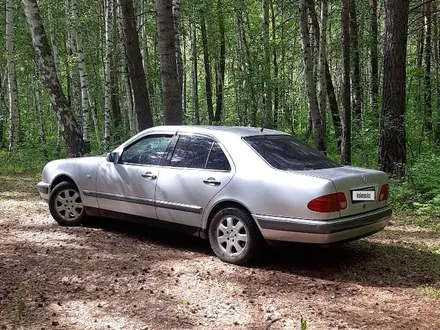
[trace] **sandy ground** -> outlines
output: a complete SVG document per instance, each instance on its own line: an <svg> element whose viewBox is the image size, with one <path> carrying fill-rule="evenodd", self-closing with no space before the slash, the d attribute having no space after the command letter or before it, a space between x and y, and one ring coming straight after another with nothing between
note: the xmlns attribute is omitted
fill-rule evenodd
<svg viewBox="0 0 440 330"><path fill-rule="evenodd" d="M36 179L27 177L0 177L0 329L300 329L300 318L307 320L307 329L440 329L440 232L403 225L402 220L396 218L386 230L372 237L337 247L326 249L297 246L269 248L258 264L252 267L240 267L223 263L214 257L207 242L193 237L114 220L98 219L86 227L66 228L57 226L50 216L46 204L38 198L35 188Z"/></svg>

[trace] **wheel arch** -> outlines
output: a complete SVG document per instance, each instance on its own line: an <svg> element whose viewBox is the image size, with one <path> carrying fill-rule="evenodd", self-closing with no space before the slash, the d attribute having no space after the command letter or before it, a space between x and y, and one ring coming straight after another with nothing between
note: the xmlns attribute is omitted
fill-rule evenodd
<svg viewBox="0 0 440 330"><path fill-rule="evenodd" d="M65 181L73 183L79 191L78 185L76 183L69 175L63 173L58 175L52 180L50 187L50 193L54 187L60 183Z"/></svg>
<svg viewBox="0 0 440 330"><path fill-rule="evenodd" d="M213 205L209 211L207 217L206 215L205 220L203 224L203 230L206 231L208 230L211 222L216 213L217 213L222 209L228 207L233 207L238 208L249 214L258 227L259 228L258 224L253 217L251 212L247 206L240 202L232 199L225 199L227 200L222 200Z"/></svg>

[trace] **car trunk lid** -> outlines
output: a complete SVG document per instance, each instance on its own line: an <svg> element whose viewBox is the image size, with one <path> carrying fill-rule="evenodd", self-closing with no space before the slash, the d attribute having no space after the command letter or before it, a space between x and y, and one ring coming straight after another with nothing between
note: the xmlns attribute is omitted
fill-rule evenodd
<svg viewBox="0 0 440 330"><path fill-rule="evenodd" d="M346 195L347 201L347 208L340 211L341 217L354 215L371 211L382 207L386 205L388 201L378 201L380 190L383 185L388 183L388 178L386 174L379 171L353 167L346 166L340 167L326 169L314 170L300 171L301 174L327 179L333 182L336 192L342 192ZM366 197L368 196L374 199L366 201L355 200L359 197Z"/></svg>

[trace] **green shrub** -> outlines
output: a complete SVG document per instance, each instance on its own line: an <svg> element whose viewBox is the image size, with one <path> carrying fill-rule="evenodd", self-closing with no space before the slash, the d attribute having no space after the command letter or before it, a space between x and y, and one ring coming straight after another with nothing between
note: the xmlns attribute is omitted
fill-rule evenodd
<svg viewBox="0 0 440 330"><path fill-rule="evenodd" d="M421 198L427 201L432 199L439 195L440 195L440 156L430 154L432 155L421 155L419 159L412 167L408 172L408 182L412 185L414 190L419 194Z"/></svg>

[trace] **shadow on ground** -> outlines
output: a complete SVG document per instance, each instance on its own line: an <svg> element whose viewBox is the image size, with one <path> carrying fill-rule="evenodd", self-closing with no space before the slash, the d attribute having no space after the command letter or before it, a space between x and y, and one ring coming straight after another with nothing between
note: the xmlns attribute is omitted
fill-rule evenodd
<svg viewBox="0 0 440 330"><path fill-rule="evenodd" d="M7 237L0 248L0 310L8 311L9 319L14 318L19 299L25 299L29 317L28 322L38 320L37 324L50 324L59 317L56 306L70 305L78 309L78 298L89 310L95 308L106 315L113 315L116 311L105 309L105 305L127 304L117 311L136 321L140 314L145 319L163 317L162 323L168 327L185 324L187 329L193 325L190 318L174 319L173 315L175 306L181 303L161 289L164 281L178 281L169 267L169 262L182 262L188 264L189 269L196 271L201 264L214 259L208 242L195 237L140 224L100 218L96 218L85 227L68 228L50 224L24 225L9 223L7 228L0 227L0 232ZM211 278L239 285L249 291L259 288L272 287L276 281L287 290L296 290L298 294L309 295L317 290L316 286L305 285L304 279L291 286L290 277L305 278L309 281L322 280L376 287L415 288L425 285L440 287L440 255L420 245L388 242L373 238L330 248L320 248L297 245L293 246L269 247L256 265L248 267L236 267L236 273L226 277L221 272L210 274ZM152 315L151 310L162 311Z"/></svg>

